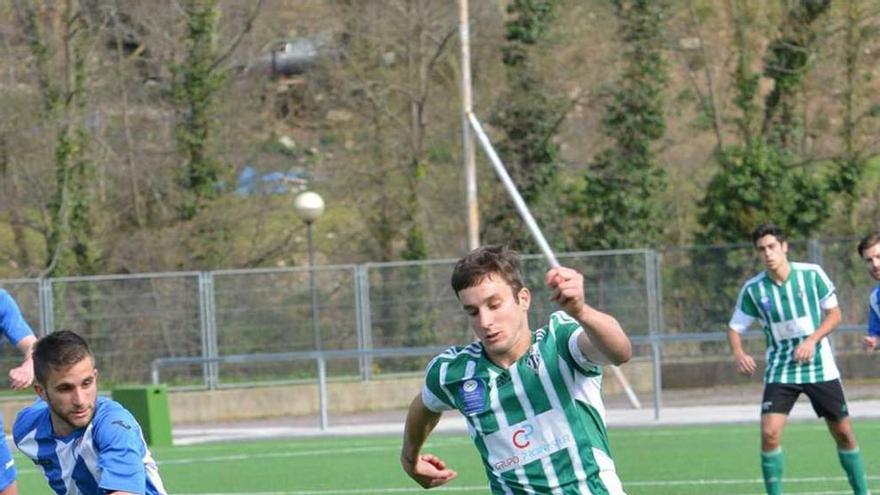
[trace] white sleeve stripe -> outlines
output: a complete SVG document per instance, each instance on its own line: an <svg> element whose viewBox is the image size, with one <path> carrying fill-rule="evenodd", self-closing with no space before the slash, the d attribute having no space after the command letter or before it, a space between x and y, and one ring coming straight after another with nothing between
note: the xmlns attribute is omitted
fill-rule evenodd
<svg viewBox="0 0 880 495"><path fill-rule="evenodd" d="M455 402L453 396L451 392L447 387L446 382L446 377L449 365L448 361L441 364L439 375L439 380L441 388L447 396L447 398L450 404L454 404Z"/></svg>
<svg viewBox="0 0 880 495"><path fill-rule="evenodd" d="M738 307L737 307L728 325L732 329L738 333L742 333L746 332L749 326L757 319L745 313Z"/></svg>
<svg viewBox="0 0 880 495"><path fill-rule="evenodd" d="M871 308L877 317L880 318L880 300L878 300L878 296L880 296L880 287L872 292L869 300L869 304Z"/></svg>
<svg viewBox="0 0 880 495"><path fill-rule="evenodd" d="M820 305L822 309L827 310L833 309L838 306L838 302L837 298L836 293L832 293L824 299L820 301Z"/></svg>
<svg viewBox="0 0 880 495"><path fill-rule="evenodd" d="M597 366L601 366L600 364L590 360L588 356L584 355L578 344L579 335L584 334L584 328L580 328L572 333L568 341L569 352L577 364L584 370Z"/></svg>
<svg viewBox="0 0 880 495"><path fill-rule="evenodd" d="M430 410L437 413L452 409L448 405L438 398L431 392L427 386L422 388L422 393L421 395L423 404Z"/></svg>

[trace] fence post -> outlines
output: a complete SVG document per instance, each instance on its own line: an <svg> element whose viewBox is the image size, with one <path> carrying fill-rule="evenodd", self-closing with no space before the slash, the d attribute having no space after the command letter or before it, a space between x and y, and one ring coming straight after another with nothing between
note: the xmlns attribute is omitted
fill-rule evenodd
<svg viewBox="0 0 880 495"><path fill-rule="evenodd" d="M52 283L50 279L40 278L38 281L38 296L40 311L40 316L41 324L38 332L38 336L46 336L54 330L54 300L52 288Z"/></svg>
<svg viewBox="0 0 880 495"><path fill-rule="evenodd" d="M811 263L822 265L822 246L820 241L814 238L812 238L807 241L808 257Z"/></svg>
<svg viewBox="0 0 880 495"><path fill-rule="evenodd" d="M646 251L646 267L648 298L649 322L649 334L652 352L653 375L654 419L659 421L662 405L662 349L660 337L663 326L662 303L662 280L660 274L660 257L654 249Z"/></svg>
<svg viewBox="0 0 880 495"><path fill-rule="evenodd" d="M373 349L370 300L369 269L369 265L357 265L356 270L356 286L358 301L358 328L359 332L358 337L359 350L367 351ZM361 377L363 381L368 381L372 379L373 359L372 355L366 354L359 358Z"/></svg>
<svg viewBox="0 0 880 495"><path fill-rule="evenodd" d="M317 359L318 371L319 410L320 421L319 425L321 431L326 431L328 424L328 407L326 375L326 362L322 351L317 351L318 353Z"/></svg>
<svg viewBox="0 0 880 495"><path fill-rule="evenodd" d="M212 272L199 272L198 280L199 284L199 301L202 353L203 358L214 358L218 357L217 346L216 313L215 308L215 298ZM219 382L218 371L219 365L215 362L207 362L203 364L204 385L210 390L217 389Z"/></svg>

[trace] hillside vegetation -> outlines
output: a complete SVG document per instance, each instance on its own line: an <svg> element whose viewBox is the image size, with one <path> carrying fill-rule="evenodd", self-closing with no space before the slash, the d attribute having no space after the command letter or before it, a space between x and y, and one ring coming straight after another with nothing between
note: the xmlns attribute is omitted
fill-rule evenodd
<svg viewBox="0 0 880 495"><path fill-rule="evenodd" d="M306 229L293 210L294 195L306 187L323 195L327 211L312 227L319 264L457 257L466 249L467 217L461 135L460 69L457 2L448 0L13 0L0 5L0 278L301 265L306 262ZM744 0L472 0L470 30L475 108L552 245L561 251L741 241L758 222L777 221L799 238L853 235L877 228L880 215L880 4L869 0L748 1ZM477 151L482 242L507 242L526 252L536 251L483 155ZM257 177L252 183L240 180L245 170Z"/></svg>

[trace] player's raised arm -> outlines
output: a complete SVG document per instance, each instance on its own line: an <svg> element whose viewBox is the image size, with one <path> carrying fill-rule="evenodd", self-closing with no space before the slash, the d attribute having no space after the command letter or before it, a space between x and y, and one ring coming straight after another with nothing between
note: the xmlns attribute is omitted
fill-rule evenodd
<svg viewBox="0 0 880 495"><path fill-rule="evenodd" d="M552 291L552 299L560 304L569 315L580 323L584 331L578 342L579 349L592 360L601 364L610 364L617 365L625 363L631 358L632 352L631 342L615 317L589 306L585 301L584 279L582 274L570 268L564 267L556 267L549 270L545 277L545 282ZM597 352L603 359L596 359Z"/></svg>
<svg viewBox="0 0 880 495"><path fill-rule="evenodd" d="M421 454L421 449L430 434L436 426L442 414L429 410L422 401L421 395L417 395L411 403L406 419L401 457L401 464L405 472L420 485L424 488L432 488L443 485L457 477L457 472L448 469L444 461L431 454Z"/></svg>

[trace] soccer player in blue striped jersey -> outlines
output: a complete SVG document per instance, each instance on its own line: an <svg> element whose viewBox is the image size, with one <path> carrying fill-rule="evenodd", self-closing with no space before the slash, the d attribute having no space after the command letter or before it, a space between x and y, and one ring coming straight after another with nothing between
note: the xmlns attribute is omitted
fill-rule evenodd
<svg viewBox="0 0 880 495"><path fill-rule="evenodd" d="M58 331L38 340L33 355L36 382L34 387L40 399L19 413L13 428L14 441L19 450L34 462L46 479L51 489L59 495L98 495L113 494L166 495L157 467L145 442L139 425L129 411L113 400L97 396L97 371L92 354L83 338L70 331Z"/></svg>
<svg viewBox="0 0 880 495"><path fill-rule="evenodd" d="M737 371L744 374L752 374L758 369L754 359L743 350L741 336L755 321L761 323L767 344L764 389L761 407L761 461L766 491L769 495L782 494L783 456L781 446L781 438L789 413L801 393L807 395L817 415L824 418L837 445L839 458L855 495L868 494L864 465L848 413L847 403L827 336L840 324L841 316L833 284L819 265L805 263L789 262L787 258L788 245L784 231L776 225L764 224L752 233L752 240L766 269L745 283L740 292L735 310L729 324L728 339L732 350Z"/></svg>
<svg viewBox="0 0 880 495"><path fill-rule="evenodd" d="M863 338L863 343L865 350L872 351L877 348L880 338L880 284L874 287L869 296L868 313L868 326L867 335ZM858 251L860 256L866 263L869 272L875 280L880 281L880 231L876 231L868 235L861 240L858 246Z"/></svg>
<svg viewBox="0 0 880 495"><path fill-rule="evenodd" d="M33 380L33 366L31 358L32 347L36 340L32 330L24 318L18 305L13 298L7 291L0 289L0 331L4 337L21 351L24 355L24 359L21 365L9 371L9 382L12 389L23 389L29 387ZM17 495L17 471L9 448L6 442L0 442L0 495ZM0 419L0 432L3 428L2 417Z"/></svg>
<svg viewBox="0 0 880 495"><path fill-rule="evenodd" d="M622 364L631 358L631 343L616 319L586 304L583 275L572 269L559 266L548 271L544 281L563 310L553 313L547 325L532 333L527 317L532 295L522 282L518 256L503 246L486 246L473 251L457 262L452 275L452 285L478 339L466 347L453 347L435 357L428 365L423 392L412 401L406 420L401 459L403 470L425 489L441 486L458 476L441 458L422 452L422 446L445 410L458 409L466 419L471 438L481 456L492 494L624 495L611 455L604 418L605 412L600 391L603 364Z"/></svg>

